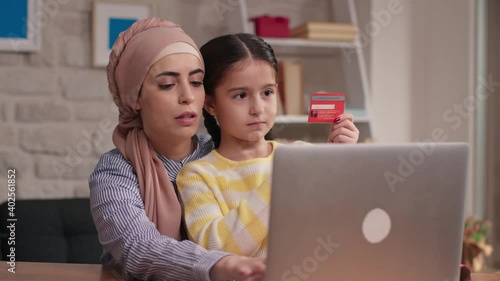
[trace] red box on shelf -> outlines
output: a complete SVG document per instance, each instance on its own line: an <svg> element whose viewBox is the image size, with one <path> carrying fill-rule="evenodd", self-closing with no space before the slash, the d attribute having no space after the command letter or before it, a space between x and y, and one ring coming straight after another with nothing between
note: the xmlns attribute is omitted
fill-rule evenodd
<svg viewBox="0 0 500 281"><path fill-rule="evenodd" d="M266 15L261 16L250 19L255 23L255 32L257 36L264 37L289 37L290 32L289 29L289 18L285 17L274 17Z"/></svg>

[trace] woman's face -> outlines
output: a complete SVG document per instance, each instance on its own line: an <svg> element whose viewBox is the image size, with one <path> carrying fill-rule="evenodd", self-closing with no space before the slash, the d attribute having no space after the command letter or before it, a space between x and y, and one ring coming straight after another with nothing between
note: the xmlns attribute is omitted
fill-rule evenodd
<svg viewBox="0 0 500 281"><path fill-rule="evenodd" d="M138 99L136 107L140 112L146 136L160 140L164 139L170 141L175 140L180 141L189 139L196 133L200 119L205 96L203 84L204 69L202 64L198 58L190 54L173 54L165 57L156 62L150 69L147 74L142 87L141 95Z"/></svg>

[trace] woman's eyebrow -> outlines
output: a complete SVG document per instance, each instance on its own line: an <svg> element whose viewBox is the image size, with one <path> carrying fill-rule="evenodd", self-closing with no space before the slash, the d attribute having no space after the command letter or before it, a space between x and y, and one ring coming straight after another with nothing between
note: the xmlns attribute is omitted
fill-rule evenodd
<svg viewBox="0 0 500 281"><path fill-rule="evenodd" d="M156 78L162 76L173 76L177 77L180 76L180 73L171 71L165 71L163 72L162 72L154 77Z"/></svg>
<svg viewBox="0 0 500 281"><path fill-rule="evenodd" d="M189 76L199 73L203 73L205 72L201 69L200 68L193 70L189 72Z"/></svg>
<svg viewBox="0 0 500 281"><path fill-rule="evenodd" d="M169 71L164 71L154 77L156 78L162 76L172 76L179 77L180 75L180 73L179 72ZM194 70L193 70L189 72L188 76L190 76L199 73L203 73L205 72L201 69L199 68Z"/></svg>

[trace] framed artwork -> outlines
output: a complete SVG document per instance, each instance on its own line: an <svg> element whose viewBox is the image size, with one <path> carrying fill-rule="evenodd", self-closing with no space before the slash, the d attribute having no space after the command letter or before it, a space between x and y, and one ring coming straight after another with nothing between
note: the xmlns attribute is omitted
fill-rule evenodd
<svg viewBox="0 0 500 281"><path fill-rule="evenodd" d="M93 40L92 44L93 52L93 63L94 67L104 67L107 65L109 58L109 54L116 39L121 32L125 30L138 20L154 15L154 5L151 3L147 3L139 1L125 0L94 0L93 7Z"/></svg>
<svg viewBox="0 0 500 281"><path fill-rule="evenodd" d="M2 0L0 11L0 52L35 52L41 50L41 30L45 15L42 10L42 0Z"/></svg>

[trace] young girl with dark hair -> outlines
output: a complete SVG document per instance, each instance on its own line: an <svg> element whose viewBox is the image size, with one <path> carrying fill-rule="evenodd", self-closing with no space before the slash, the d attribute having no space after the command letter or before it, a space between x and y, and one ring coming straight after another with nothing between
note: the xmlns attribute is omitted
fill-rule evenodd
<svg viewBox="0 0 500 281"><path fill-rule="evenodd" d="M278 88L277 77L277 62L272 47L259 37L251 34L235 34L217 37L200 48L205 64L206 73L203 81L206 93L204 108L205 125L214 142L216 149L203 158L188 164L181 170L177 178L177 183L185 208L185 216L189 239L208 249L221 250L251 257L259 257L266 256L270 191L270 181L273 153L279 144L272 140L271 131L276 117ZM328 140L332 142L357 143L359 132L352 122L352 115L342 114L333 125Z"/></svg>

